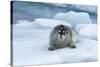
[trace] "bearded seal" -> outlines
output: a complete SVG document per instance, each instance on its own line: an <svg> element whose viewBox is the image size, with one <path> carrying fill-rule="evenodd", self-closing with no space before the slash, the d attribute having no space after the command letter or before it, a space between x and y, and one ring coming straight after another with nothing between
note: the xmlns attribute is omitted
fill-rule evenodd
<svg viewBox="0 0 100 67"><path fill-rule="evenodd" d="M49 38L49 42L50 48L49 46L48 50L53 50L67 47L74 48L76 48L76 45L73 45L72 32L71 28L70 28L67 26L60 24L62 25L59 25L55 26L53 30L51 32L49 37L50 39Z"/></svg>

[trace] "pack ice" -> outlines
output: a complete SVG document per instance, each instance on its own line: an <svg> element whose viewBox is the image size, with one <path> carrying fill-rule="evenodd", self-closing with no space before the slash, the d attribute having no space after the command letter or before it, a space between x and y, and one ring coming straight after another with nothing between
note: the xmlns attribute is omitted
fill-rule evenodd
<svg viewBox="0 0 100 67"><path fill-rule="evenodd" d="M26 20L21 20L17 21L20 23L13 25L13 58L14 66L25 65L33 65L50 64L60 64L71 63L82 62L86 62L97 61L97 33L97 24L92 24L91 20L90 19L88 14L84 13L69 12L67 13L61 14L61 13L56 15L53 19L42 18L38 18L34 20L36 21L30 22ZM79 39L77 43L75 43L76 46L78 46L74 49L67 48L59 49L53 51L49 51L48 49L49 45L49 35L51 31L55 25L62 24L60 23L70 26L74 26L76 31L79 35ZM78 25L79 24L81 25Z"/></svg>

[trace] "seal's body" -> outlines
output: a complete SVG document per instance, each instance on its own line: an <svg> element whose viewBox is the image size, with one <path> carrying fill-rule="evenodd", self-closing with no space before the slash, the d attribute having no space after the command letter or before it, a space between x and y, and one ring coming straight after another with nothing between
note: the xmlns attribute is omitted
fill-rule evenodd
<svg viewBox="0 0 100 67"><path fill-rule="evenodd" d="M57 25L52 31L50 35L50 42L49 40L50 44L50 47L47 49L52 50L61 48L68 47L75 48L76 46L71 44L73 43L72 36L72 30L68 27L64 25Z"/></svg>

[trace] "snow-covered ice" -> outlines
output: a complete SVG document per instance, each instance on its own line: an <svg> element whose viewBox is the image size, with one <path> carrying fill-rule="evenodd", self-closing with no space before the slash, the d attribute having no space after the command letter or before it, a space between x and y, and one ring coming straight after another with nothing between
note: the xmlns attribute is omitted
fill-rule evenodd
<svg viewBox="0 0 100 67"><path fill-rule="evenodd" d="M97 29L97 24L78 24L76 27L76 31L78 31L78 34L82 37L88 38L92 39L97 40L97 32L98 34Z"/></svg>
<svg viewBox="0 0 100 67"><path fill-rule="evenodd" d="M69 11L71 12L63 13L59 13L54 16L54 19L61 20L68 22L69 22L73 25L71 26L75 26L77 24L91 24L92 22L88 14L89 13L82 12L78 13L80 12Z"/></svg>
<svg viewBox="0 0 100 67"><path fill-rule="evenodd" d="M63 24L67 26L72 27L70 23L65 21L52 19L40 18L39 18L35 19L36 20L32 23L37 23L43 26L48 27L52 27L50 28L57 26L55 25Z"/></svg>
<svg viewBox="0 0 100 67"><path fill-rule="evenodd" d="M91 31L96 29L96 24L92 24L92 26L88 24L81 26L82 25L77 25L76 28L77 30L76 31L82 36L84 36L82 38L81 36L79 40L76 44L77 48L73 49L68 48L58 49L53 51L49 51L48 49L49 45L49 35L54 26L50 25L52 24L55 25L61 23L61 22L67 25L71 25L70 23L66 23L62 21L49 19L45 19L41 18L43 19L37 19L35 20L36 21L30 22L26 20L20 20L19 19L18 24L14 24L13 27L13 58L14 66L25 65L33 65L50 64L55 64L62 63L60 64L69 63L84 62L97 61L97 40L94 40L92 39L90 33L95 34L92 36L96 38L98 37L96 36L95 36L97 32L93 32ZM89 36L90 36L90 38L88 38L86 37ZM85 36L86 35L86 36L85 38L84 35ZM87 36L86 34L88 34ZM83 33L84 32L86 33Z"/></svg>

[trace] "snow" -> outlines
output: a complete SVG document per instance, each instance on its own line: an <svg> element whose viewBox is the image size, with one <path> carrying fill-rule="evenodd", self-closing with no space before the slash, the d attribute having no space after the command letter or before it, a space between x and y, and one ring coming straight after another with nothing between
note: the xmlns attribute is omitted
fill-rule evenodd
<svg viewBox="0 0 100 67"><path fill-rule="evenodd" d="M46 28L53 28L57 25L63 24L71 28L72 26L69 22L58 20L52 19L42 18L39 18L35 19L36 20L29 22L31 21L25 20L19 20L15 23L18 23L14 26L19 27L25 28L28 27L32 26L30 27L34 28L32 27L37 28L41 28L39 27Z"/></svg>
<svg viewBox="0 0 100 67"><path fill-rule="evenodd" d="M70 23L65 21L58 20L52 19L42 18L38 18L34 20L36 21L32 22L34 23L34 22L39 24L43 26L52 28L56 26L56 25L63 24L67 26L72 27Z"/></svg>
<svg viewBox="0 0 100 67"><path fill-rule="evenodd" d="M18 20L16 26L19 27L27 27L25 26L29 27L33 24L27 20Z"/></svg>
<svg viewBox="0 0 100 67"><path fill-rule="evenodd" d="M16 45L14 50L15 50L16 53L13 55L17 55L14 57L15 63L14 61L14 65L31 65L31 64L35 65L46 64L50 64L65 63L72 63L77 62L96 61L97 57L96 58L97 54L97 47L96 43L97 44L95 40L85 39L81 40L79 43L75 44L77 45L77 48L75 49L66 48L60 49L53 51L49 51L47 50L48 46L47 44L49 44L44 42L48 42L46 40L36 41L23 41L22 43L22 40L19 44L19 42L15 42L15 46Z"/></svg>
<svg viewBox="0 0 100 67"><path fill-rule="evenodd" d="M71 23L73 27L74 26L78 24L91 24L92 22L88 14L89 13L81 12L80 13L78 12L79 13L72 11L65 13L59 13L54 16L54 19L66 21Z"/></svg>
<svg viewBox="0 0 100 67"><path fill-rule="evenodd" d="M79 38L77 32L73 30L72 31L72 37L73 43L74 43L78 42Z"/></svg>
<svg viewBox="0 0 100 67"><path fill-rule="evenodd" d="M30 22L26 20L20 20L19 19L18 24L14 24L13 27L13 56L14 66L27 65L33 65L50 64L59 64L57 63L62 64L69 63L84 62L97 61L97 40L93 40L92 37L91 39L92 35L88 34L89 33L95 34L93 35L93 37L97 38L96 37L98 36L94 36L95 35L97 35L91 30L96 30L96 24L87 24L81 25L81 24L76 26L76 30L81 36L79 40L74 44L78 47L74 49L68 48L56 49L58 50L50 51L48 50L49 44L49 35L51 31L56 24L60 24L60 23L71 25L71 24L66 22L66 23L63 21L48 19L41 18L37 18L35 21L31 22ZM90 38L86 37L89 36ZM84 32L86 33L83 33ZM86 35L87 34L89 35Z"/></svg>
<svg viewBox="0 0 100 67"><path fill-rule="evenodd" d="M98 34L97 28L97 24L79 24L76 26L76 30L78 31L78 34L82 37L93 39L97 40L97 32Z"/></svg>

